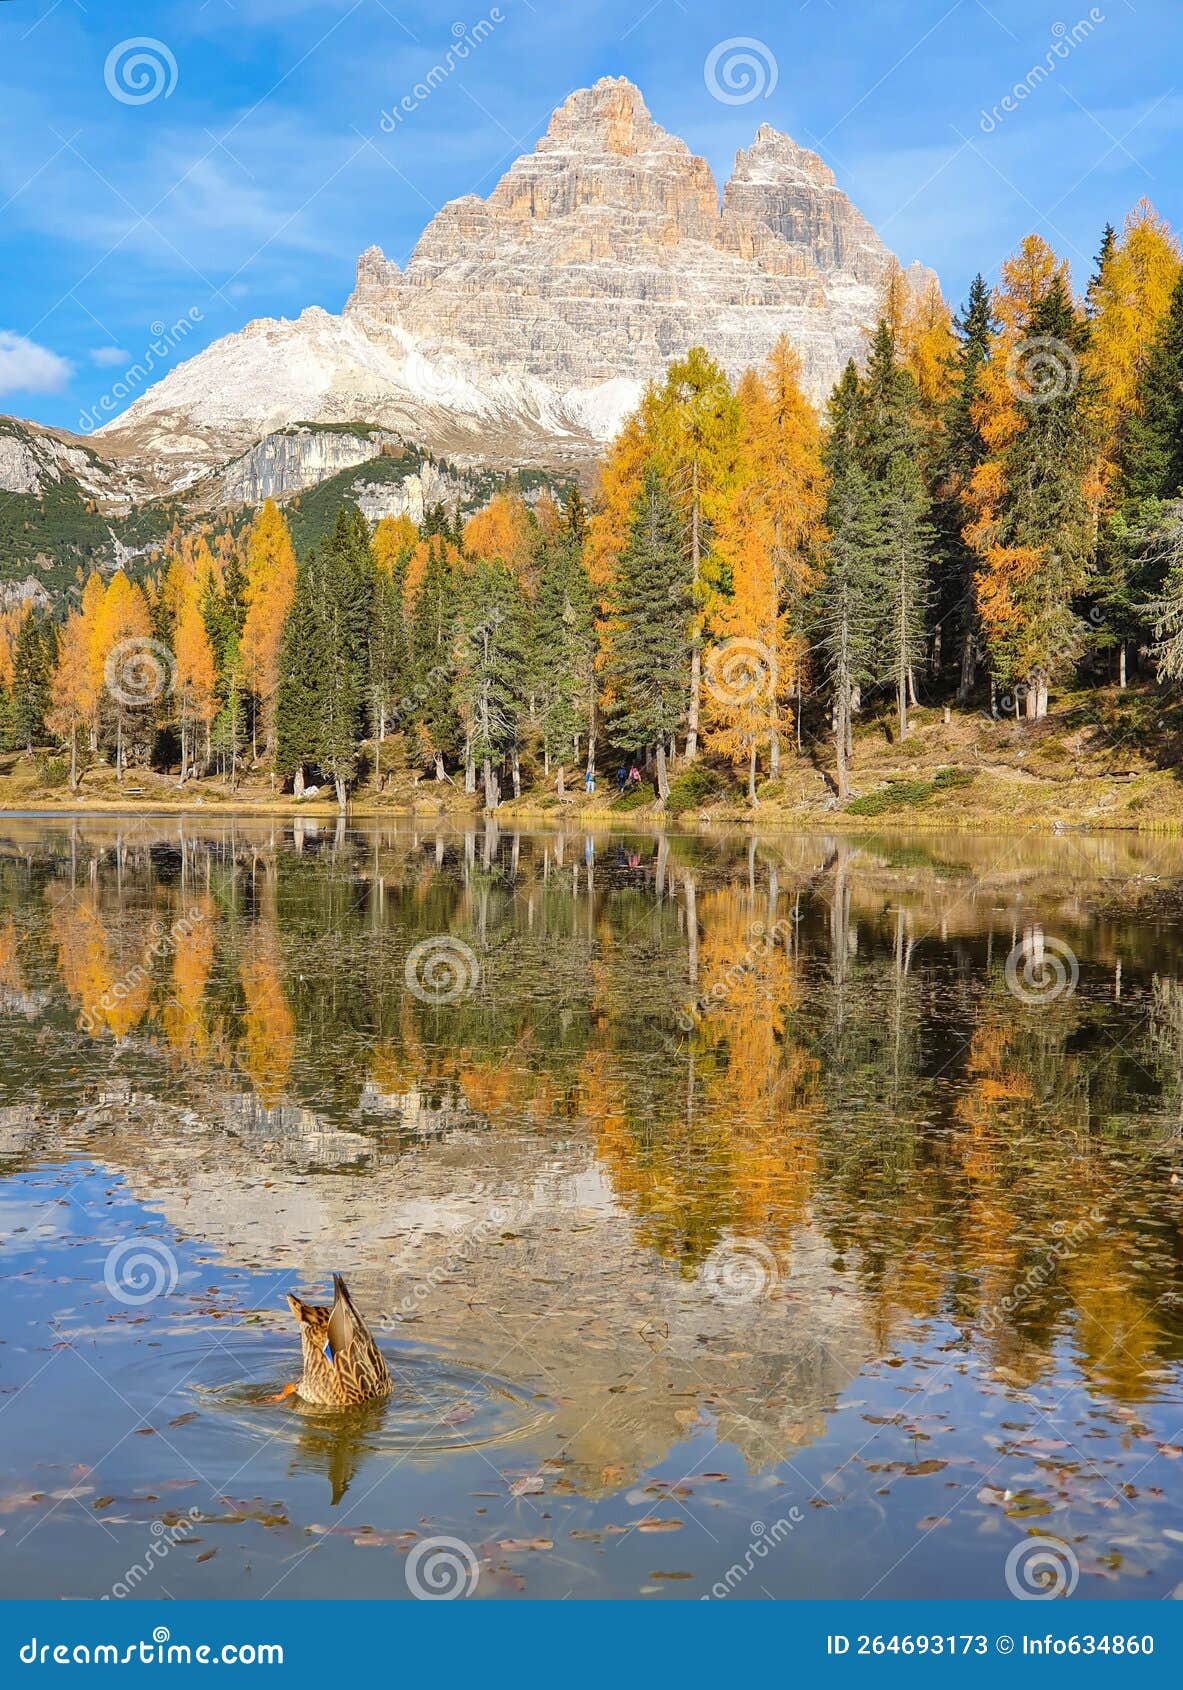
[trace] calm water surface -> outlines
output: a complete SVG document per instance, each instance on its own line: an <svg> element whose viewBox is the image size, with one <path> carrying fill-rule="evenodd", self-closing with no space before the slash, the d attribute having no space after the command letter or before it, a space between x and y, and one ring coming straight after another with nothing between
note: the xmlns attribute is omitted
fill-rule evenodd
<svg viewBox="0 0 1183 1690"><path fill-rule="evenodd" d="M403 1597L456 1580L476 1598L998 1596L1026 1584L1089 1596L1163 1597L1183 1586L1183 916L1183 845L1127 838L901 840L597 837L110 817L0 820L0 1587L8 1597ZM297 1373L298 1343L283 1294L322 1299L333 1270L346 1274L388 1357L397 1388L388 1402L342 1416L264 1400Z"/></svg>

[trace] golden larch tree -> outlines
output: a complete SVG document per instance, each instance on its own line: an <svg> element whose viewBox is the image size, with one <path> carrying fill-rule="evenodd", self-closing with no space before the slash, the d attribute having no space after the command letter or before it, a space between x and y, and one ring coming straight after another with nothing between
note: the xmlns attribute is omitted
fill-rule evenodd
<svg viewBox="0 0 1183 1690"><path fill-rule="evenodd" d="M268 498L251 529L246 546L245 616L240 645L245 683L257 702L252 722L252 753L258 756L258 725L262 725L267 756L275 754L275 707L279 681L279 663L283 628L295 595L296 561L288 525L273 500Z"/></svg>

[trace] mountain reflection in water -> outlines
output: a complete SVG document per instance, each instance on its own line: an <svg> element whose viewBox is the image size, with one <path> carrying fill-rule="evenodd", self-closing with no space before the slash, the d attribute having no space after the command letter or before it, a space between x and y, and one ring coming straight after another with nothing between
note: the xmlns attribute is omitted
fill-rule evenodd
<svg viewBox="0 0 1183 1690"><path fill-rule="evenodd" d="M1006 1553L1034 1528L1070 1546L1084 1595L1166 1595L1180 1579L1180 1143L1183 1108L1183 936L1173 892L1183 846L1132 837L908 840L435 831L277 821L92 818L0 821L0 1234L6 1278L1 1415L7 1415L0 1576L16 1591L99 1595L121 1577L171 1483L199 1513L157 1578L176 1595L406 1595L401 1562L416 1537L446 1532L473 1546L483 1595L703 1595L746 1554L754 1526L793 1521L735 1596L1003 1594ZM320 1294L341 1270L387 1351L397 1383L391 1402L341 1423L259 1400L299 1369L284 1290ZM138 1243L163 1264L159 1295L120 1300L111 1255Z"/></svg>

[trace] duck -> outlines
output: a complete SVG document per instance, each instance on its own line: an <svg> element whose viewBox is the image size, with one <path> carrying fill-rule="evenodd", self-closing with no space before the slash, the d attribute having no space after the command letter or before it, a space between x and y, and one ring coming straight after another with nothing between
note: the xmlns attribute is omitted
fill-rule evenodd
<svg viewBox="0 0 1183 1690"><path fill-rule="evenodd" d="M271 1400L278 1401L295 1394L308 1404L340 1410L384 1399L393 1390L393 1382L384 1359L366 1323L354 1305L343 1277L333 1274L334 1301L331 1308L310 1304L290 1294L286 1299L302 1334L303 1370L301 1379L288 1385Z"/></svg>

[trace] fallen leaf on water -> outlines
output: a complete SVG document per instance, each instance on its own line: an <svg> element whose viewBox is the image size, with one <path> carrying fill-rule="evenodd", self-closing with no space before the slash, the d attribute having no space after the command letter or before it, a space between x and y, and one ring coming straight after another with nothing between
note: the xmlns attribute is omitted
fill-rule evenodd
<svg viewBox="0 0 1183 1690"><path fill-rule="evenodd" d="M1029 1492L1021 1492L1012 1497L1005 1506L1006 1513L1013 1518L1039 1517L1053 1512L1053 1505L1047 1499Z"/></svg>
<svg viewBox="0 0 1183 1690"><path fill-rule="evenodd" d="M518 1552L544 1550L549 1550L553 1548L553 1541L545 1538L522 1539L508 1538L499 1541L498 1546L503 1552Z"/></svg>
<svg viewBox="0 0 1183 1690"><path fill-rule="evenodd" d="M513 1480L509 1486L509 1494L516 1497L543 1493L545 1489L544 1481L536 1473Z"/></svg>
<svg viewBox="0 0 1183 1690"><path fill-rule="evenodd" d="M684 1523L681 1519L665 1519L654 1517L647 1517L635 1522L635 1529L642 1532L662 1532L678 1530L683 1527Z"/></svg>

